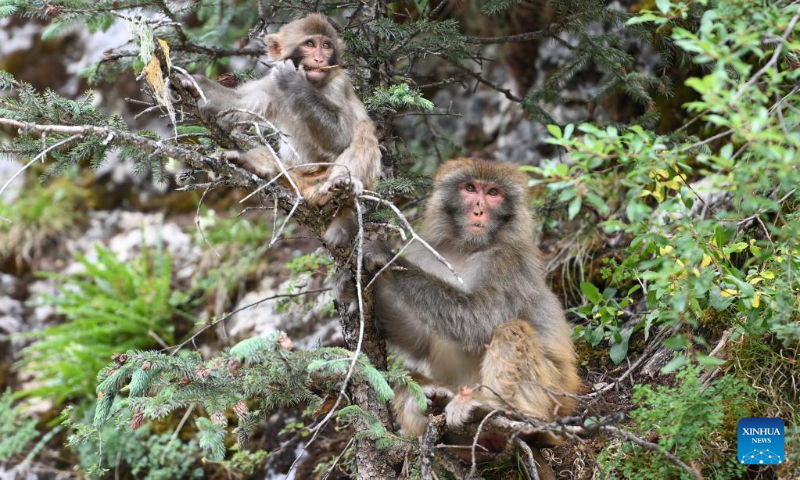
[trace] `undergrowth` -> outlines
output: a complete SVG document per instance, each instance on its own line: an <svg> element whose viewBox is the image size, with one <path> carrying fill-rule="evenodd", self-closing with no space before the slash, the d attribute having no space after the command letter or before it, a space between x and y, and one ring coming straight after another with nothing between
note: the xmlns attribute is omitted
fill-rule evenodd
<svg viewBox="0 0 800 480"><path fill-rule="evenodd" d="M36 304L54 306L57 312L67 318L64 323L26 334L22 337L35 339L34 343L24 349L18 367L36 375L37 384L22 393L26 396L50 397L59 404L71 398L92 398L96 384L96 374L115 352L171 345L173 341L173 317L181 311L177 308L188 300L183 294L171 288L172 273L170 255L164 251L159 237L156 248L150 251L144 249L140 257L131 262L119 261L111 251L101 246L96 246L96 260L80 254L75 257L84 269L81 273L58 274L42 272L41 276L59 281L58 295L43 294Z"/></svg>

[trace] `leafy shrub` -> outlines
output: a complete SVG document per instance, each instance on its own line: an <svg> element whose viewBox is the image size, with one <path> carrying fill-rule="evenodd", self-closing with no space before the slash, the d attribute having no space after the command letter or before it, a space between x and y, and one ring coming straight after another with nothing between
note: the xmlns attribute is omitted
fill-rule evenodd
<svg viewBox="0 0 800 480"><path fill-rule="evenodd" d="M0 398L0 462L8 461L20 454L28 451L28 445L39 435L36 429L37 420L24 412L18 407L13 407L13 396L9 388Z"/></svg>
<svg viewBox="0 0 800 480"><path fill-rule="evenodd" d="M66 316L67 322L25 335L37 340L22 351L21 367L36 374L41 385L25 391L28 396L48 396L59 402L79 396L92 397L95 390L97 373L106 363L113 353L133 349L158 347L159 342L170 344L173 340L172 318L178 312L177 307L186 301L185 296L171 290L171 258L162 248L160 242L152 252L145 251L134 262L123 262L117 259L112 252L98 245L96 262L78 253L77 258L86 272L67 274L41 273L45 277L61 280L58 295L42 295L39 304L55 306L58 313Z"/></svg>
<svg viewBox="0 0 800 480"><path fill-rule="evenodd" d="M698 378L699 368L687 367L676 375L678 386L674 388L662 386L653 389L648 385L635 385L633 401L639 407L629 412L635 427L645 436L649 433L656 436L658 445L687 463L702 459L705 477L723 480L737 477L743 473L745 467L737 462L735 452L726 450L718 445L710 449L711 442L719 442L717 430L724 426L731 430L724 432L735 438L737 419L747 416L746 404L748 395L752 395L753 389L734 377L728 376L715 381L706 388ZM608 447L601 453L599 461L607 475L611 470L625 478L694 478L671 462L660 453L643 449L631 443L621 443Z"/></svg>
<svg viewBox="0 0 800 480"><path fill-rule="evenodd" d="M685 105L706 140L700 141L679 130L670 135L660 135L637 126L621 130L613 126L580 125L550 126L551 143L564 149L570 160L548 160L539 167L526 167L566 211L566 219L603 234L626 240L602 271L612 290L583 285L582 291L591 304L576 312L587 320L578 333L594 346L605 338L616 351L614 361L621 361L630 333L643 330L647 339L653 326L671 326L679 333L665 344L681 352L664 371L672 371L690 361L687 352L699 346L695 359L705 366L719 365L720 360L707 356L707 341L697 329L700 320L710 312L719 312L723 327L735 327L755 335L772 332L786 345L800 341L800 277L794 273L800 268L800 203L798 159L800 155L800 113L792 87L800 78L796 64L800 48L797 38L777 41L765 49L764 33L781 39L800 10L800 5L787 3L779 9L771 2L735 1L701 2L709 6L700 19L697 33L686 30L680 22L697 13L698 2L660 2L661 12L647 12L632 22L652 21L671 32L672 41L703 68L703 75L685 81L698 97ZM644 300L646 305L631 323L629 315L618 315L628 304ZM777 60L756 78L757 68L745 60L755 58L761 63Z"/></svg>
<svg viewBox="0 0 800 480"><path fill-rule="evenodd" d="M93 472L95 476L107 476L107 471L98 467L100 465L113 465L125 472L130 472L132 478L148 480L192 479L204 478L204 473L200 464L201 452L196 440L185 442L170 432L154 433L149 426L144 426L133 433L128 427L107 425L99 435L93 435L71 445L78 455L81 466L86 472ZM102 438L102 450L100 446L100 438ZM100 456L102 451L102 463Z"/></svg>
<svg viewBox="0 0 800 480"><path fill-rule="evenodd" d="M7 205L0 200L0 216L10 221L0 221L0 259L14 257L17 263L30 262L41 257L44 252L60 243L64 237L70 234L79 223L90 203L88 193L75 183L72 178L60 178L45 187L34 181L18 199L14 200L13 205Z"/></svg>

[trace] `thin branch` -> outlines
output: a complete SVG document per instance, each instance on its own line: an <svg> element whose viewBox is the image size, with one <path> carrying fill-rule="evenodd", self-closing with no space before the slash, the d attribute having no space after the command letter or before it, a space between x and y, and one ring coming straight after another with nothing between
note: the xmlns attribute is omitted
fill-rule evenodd
<svg viewBox="0 0 800 480"><path fill-rule="evenodd" d="M394 212L412 236L412 241L416 240L422 244L425 248L431 252L438 261L445 265L458 280L460 284L464 284L463 278L459 274L450 263L423 239L421 238L411 226L409 222L399 209L392 203L377 197L369 195L360 195L358 198L372 201L386 206Z"/></svg>
<svg viewBox="0 0 800 480"><path fill-rule="evenodd" d="M479 74L462 65L460 62L447 60L450 64L461 70L478 81L478 82L487 86L503 94L507 99L519 103L523 103L524 99L515 95L508 89L503 88L486 79Z"/></svg>
<svg viewBox="0 0 800 480"><path fill-rule="evenodd" d="M471 459L472 461L470 471L470 477L477 475L476 468L476 448L482 431L485 425L490 419L494 415L500 412L500 410L496 409L490 412L483 418L478 427L474 436L471 451Z"/></svg>
<svg viewBox="0 0 800 480"><path fill-rule="evenodd" d="M538 470L538 466L532 451L529 445L519 438L514 438L514 444L523 452L525 459L523 465L529 477L533 480L539 480Z"/></svg>
<svg viewBox="0 0 800 480"><path fill-rule="evenodd" d="M740 87L729 103L732 104L736 102L746 90L753 86L766 71L776 65L785 44L789 36L793 31L796 24L800 18L800 13L797 13L791 20L787 28L780 38L780 42L776 47L775 51L767 63L753 75L748 82Z"/></svg>
<svg viewBox="0 0 800 480"><path fill-rule="evenodd" d="M189 343L194 341L198 336L207 330L223 322L237 313L265 302L279 298L292 298L309 294L319 293L329 291L331 288L319 288L291 294L277 294L272 296L266 297L234 310L226 314L214 321L205 325L186 340L171 348L170 356L174 356L179 350Z"/></svg>
<svg viewBox="0 0 800 480"><path fill-rule="evenodd" d="M326 415L314 428L310 429L313 433L311 439L302 447L300 452L295 460L290 467L289 472L293 470L309 447L315 440L336 412L339 405L346 394L346 390L348 386L362 349L365 329L365 323L363 293L363 289L361 283L361 277L363 262L363 243L364 237L363 214L363 206L355 199L354 204L357 215L358 229L357 258L355 279L359 313L359 330L356 348L349 367L336 400L331 408Z"/></svg>
<svg viewBox="0 0 800 480"><path fill-rule="evenodd" d="M680 459L659 445L651 442L646 441L634 435L627 431L615 426L608 425L604 425L599 428L604 431L610 432L635 444L646 449L660 453L676 465L699 480L703 480L703 476L695 468L691 467Z"/></svg>
<svg viewBox="0 0 800 480"><path fill-rule="evenodd" d="M48 152L53 150L74 140L81 138L84 135L79 133L68 138L55 143L49 147L43 149L41 153L40 153L32 159L25 165L15 172L4 185L0 189L0 198L9 185L21 174L38 160L44 161ZM12 221L4 217L0 216L0 219L10 223ZM43 142L46 137L46 135L43 131ZM0 124L4 120L0 118Z"/></svg>
<svg viewBox="0 0 800 480"><path fill-rule="evenodd" d="M214 184L210 184L204 191L198 203L197 209L196 211L195 222L197 229L205 243L218 258L221 258L221 256L207 238L203 230L201 225L200 218L201 208L204 200L209 191L214 188Z"/></svg>

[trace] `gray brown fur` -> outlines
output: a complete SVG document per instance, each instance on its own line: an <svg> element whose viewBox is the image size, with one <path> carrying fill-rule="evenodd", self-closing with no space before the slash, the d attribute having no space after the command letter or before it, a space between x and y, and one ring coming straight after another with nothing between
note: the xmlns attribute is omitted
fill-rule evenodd
<svg viewBox="0 0 800 480"><path fill-rule="evenodd" d="M271 58L276 62L270 73L260 79L249 81L234 89L228 88L201 76L194 76L208 101L197 100L202 114L216 117L221 126L229 128L238 123L259 121L250 114L237 112L218 117L221 112L231 109L243 109L258 113L273 123L284 135L278 155L287 168L308 163L336 163L332 168L311 167L303 170L293 170L292 175L305 199L312 205L322 205L328 201L333 190L348 185L355 195L375 186L380 176L380 151L374 124L369 117L364 106L356 96L349 76L340 68L328 69L323 82L314 85L306 79L305 72L286 60L307 35L326 35L336 47L333 58L339 58L343 45L333 28L321 14L313 14L282 27L278 33L267 35L265 40ZM227 157L260 176L270 179L281 171L267 147L260 147L243 153L229 152ZM344 218L349 209L344 209L335 219L325 239L332 247L352 238L353 218Z"/></svg>
<svg viewBox="0 0 800 480"><path fill-rule="evenodd" d="M515 166L468 159L449 161L439 170L424 218L421 235L459 271L465 281L464 286L424 248L411 247L407 256L399 261L400 269L388 269L377 281L376 318L389 343L416 369L427 377L428 387L444 387L452 391L463 386L487 385L508 401L517 413L544 420L570 413L576 406L571 398L549 394L547 390L575 395L581 388L569 326L560 303L546 284L541 255L533 240L533 219L528 207L527 178ZM465 233L463 223L466 208L457 190L466 181L483 181L500 185L507 192L484 235ZM456 395L447 408L448 422L458 424L469 419L470 410L478 404L507 410L506 404L486 389L467 395ZM398 391L393 405L404 434L421 435L427 420L404 391ZM374 269L388 261L388 252L371 251L368 268Z"/></svg>

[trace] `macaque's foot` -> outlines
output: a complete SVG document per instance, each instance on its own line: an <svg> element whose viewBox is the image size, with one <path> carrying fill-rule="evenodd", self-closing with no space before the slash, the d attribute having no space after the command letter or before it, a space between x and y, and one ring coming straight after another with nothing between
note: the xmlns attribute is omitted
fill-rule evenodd
<svg viewBox="0 0 800 480"><path fill-rule="evenodd" d="M320 192L321 194L326 195L335 191L348 187L353 196L361 195L364 190L363 184L360 180L353 178L345 172L344 174L335 175L330 179L321 187Z"/></svg>
<svg viewBox="0 0 800 480"><path fill-rule="evenodd" d="M340 269L335 278L333 287L335 298L340 302L354 302L357 298L356 285L354 277L350 271L346 269Z"/></svg>
<svg viewBox="0 0 800 480"><path fill-rule="evenodd" d="M220 158L228 161L232 163L237 164L241 161L242 156L240 152L236 150L227 150L220 153Z"/></svg>
<svg viewBox="0 0 800 480"><path fill-rule="evenodd" d="M424 434L427 427L428 420L426 412L422 410L414 397L404 389L397 392L395 397L392 402L392 406L397 420L401 427L399 433L404 436L411 437L417 437Z"/></svg>
<svg viewBox="0 0 800 480"><path fill-rule="evenodd" d="M445 408L446 420L448 426L457 428L462 426L471 422L474 416L474 412L481 404L472 398L472 388L460 387L457 395L449 402Z"/></svg>
<svg viewBox="0 0 800 480"><path fill-rule="evenodd" d="M444 409L452 400L455 396L455 393L448 388L429 385L423 387L423 391L427 399L429 406L437 410Z"/></svg>
<svg viewBox="0 0 800 480"><path fill-rule="evenodd" d="M330 248L334 249L350 242L352 238L354 238L358 229L358 225L355 219L350 216L336 216L326 230L324 237L325 244Z"/></svg>

